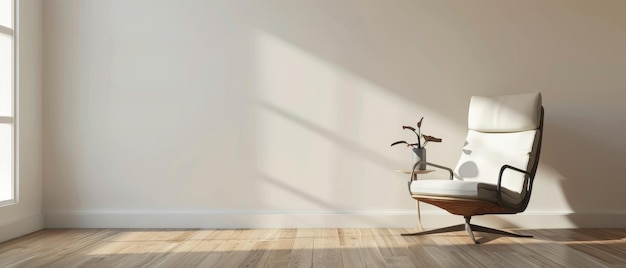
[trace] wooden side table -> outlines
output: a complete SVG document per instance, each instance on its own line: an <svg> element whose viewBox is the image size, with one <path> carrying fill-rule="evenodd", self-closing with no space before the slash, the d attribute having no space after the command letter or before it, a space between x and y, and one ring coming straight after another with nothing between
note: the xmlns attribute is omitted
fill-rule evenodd
<svg viewBox="0 0 626 268"><path fill-rule="evenodd" d="M418 174L426 174L436 171L433 169L428 169L424 170L416 170L413 179L416 180ZM410 169L397 169L399 170L395 170L395 172L406 174L411 174L412 172L412 170Z"/></svg>

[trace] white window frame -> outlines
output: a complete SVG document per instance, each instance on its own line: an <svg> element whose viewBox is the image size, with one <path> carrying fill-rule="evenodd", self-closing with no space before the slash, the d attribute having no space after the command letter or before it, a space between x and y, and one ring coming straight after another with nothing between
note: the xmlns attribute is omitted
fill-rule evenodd
<svg viewBox="0 0 626 268"><path fill-rule="evenodd" d="M4 26L0 26L0 34L7 35L12 37L12 58L11 56L12 64L12 101L12 116L0 116L0 123L12 125L11 169L11 181L12 179L11 199L0 200L0 207L3 206L15 204L18 202L18 178L17 174L18 166L18 132L17 128L18 96L18 35L17 31L18 0L11 0L12 8L12 29Z"/></svg>

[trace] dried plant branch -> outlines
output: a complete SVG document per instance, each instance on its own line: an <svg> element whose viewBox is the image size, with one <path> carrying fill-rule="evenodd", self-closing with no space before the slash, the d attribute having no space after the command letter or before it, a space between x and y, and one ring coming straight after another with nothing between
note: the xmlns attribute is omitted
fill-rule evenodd
<svg viewBox="0 0 626 268"><path fill-rule="evenodd" d="M442 142L442 139L427 135L422 135L421 132L421 128L424 117L421 117L419 121L417 123L417 129L413 127L405 125L401 127L404 129L408 129L415 133L417 137L417 143L415 143L409 144L408 142L404 141L397 141L391 144L391 146L393 146L399 144L405 144L409 147L424 148L428 142ZM422 137L424 140L424 142L422 142Z"/></svg>
<svg viewBox="0 0 626 268"><path fill-rule="evenodd" d="M418 130L417 136L418 142L418 148L423 148L421 144L421 138L420 140L421 132L421 128L422 122L424 118L423 116L418 122L417 124Z"/></svg>
<svg viewBox="0 0 626 268"><path fill-rule="evenodd" d="M441 138L437 138L432 136L424 135L422 135L425 141L432 142L442 142L442 139Z"/></svg>
<svg viewBox="0 0 626 268"><path fill-rule="evenodd" d="M405 141L397 141L391 144L391 146L393 146L399 144L407 144L408 147L409 145L410 144Z"/></svg>

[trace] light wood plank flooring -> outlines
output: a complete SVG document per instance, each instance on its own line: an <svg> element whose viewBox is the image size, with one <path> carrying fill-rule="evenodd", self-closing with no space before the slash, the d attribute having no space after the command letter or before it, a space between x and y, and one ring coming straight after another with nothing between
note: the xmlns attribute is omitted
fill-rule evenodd
<svg viewBox="0 0 626 268"><path fill-rule="evenodd" d="M563 229L525 230L524 233L534 234L535 238L513 238L477 233L481 244L475 245L464 232L413 237L399 236L405 229L284 229L262 230L199 230L77 229L45 229L29 235L0 244L0 267L626 267L626 229Z"/></svg>

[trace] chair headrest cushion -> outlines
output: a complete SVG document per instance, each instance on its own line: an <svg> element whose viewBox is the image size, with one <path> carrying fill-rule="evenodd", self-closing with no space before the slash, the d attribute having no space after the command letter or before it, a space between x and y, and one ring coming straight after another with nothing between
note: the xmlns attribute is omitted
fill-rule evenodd
<svg viewBox="0 0 626 268"><path fill-rule="evenodd" d="M492 96L474 96L471 98L468 118L468 127L472 130L482 132L513 132L530 130L539 128L542 103L541 93L530 93L528 94Z"/></svg>

